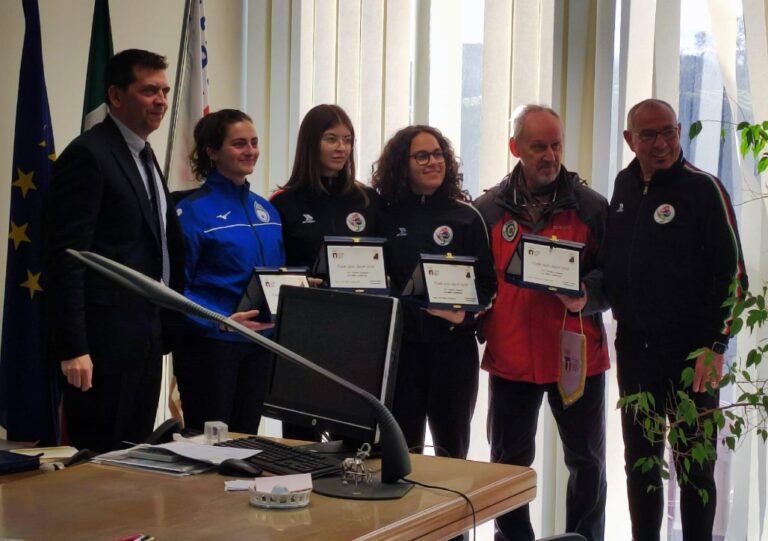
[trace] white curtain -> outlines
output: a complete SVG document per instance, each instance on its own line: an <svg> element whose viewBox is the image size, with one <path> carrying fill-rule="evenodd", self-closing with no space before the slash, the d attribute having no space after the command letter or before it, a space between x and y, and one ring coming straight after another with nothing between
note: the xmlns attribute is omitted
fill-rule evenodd
<svg viewBox="0 0 768 541"><path fill-rule="evenodd" d="M299 122L309 107L326 102L338 103L348 112L356 128L358 177L365 182L384 142L398 129L413 122L433 124L443 130L458 150L461 146L462 52L461 32L463 0L245 0L242 84L243 108L253 115L265 145L255 178L264 179L257 191L264 194L286 181L290 172ZM564 163L590 181L595 190L610 198L615 173L633 158L622 138L627 108L652 95L679 104L680 82L681 7L686 0L586 0L575 2L552 0L485 0L479 160L479 188L494 186L515 164L506 146L511 132L510 117L516 106L532 102L552 105L563 117L566 138ZM697 9L711 10L718 69L702 72L702 84L724 89L733 103L750 93L754 121L768 119L768 47L765 0L743 0L750 87L748 94L736 85L735 44L739 3L728 0L697 2ZM735 455L720 460L728 466L728 486L737 488L719 498L729 539L768 539L765 523L767 505L766 450L759 438L747 438ZM538 536L548 535L563 531L566 472L555 424L544 406L537 437L538 496L532 505L532 518ZM734 193L748 270L753 286L765 282L768 253L768 198L755 203L743 203L766 190L765 181L755 181L751 159L734 165L738 173ZM609 499L607 539L629 538L621 437L616 404L615 375L610 371L607 398ZM719 129L703 131L689 152L695 163L711 172L719 171ZM473 430L472 459L488 459L484 424L487 396L482 389ZM722 103L700 103L697 118L722 118ZM746 351L756 339L743 334L737 339L739 352Z"/></svg>

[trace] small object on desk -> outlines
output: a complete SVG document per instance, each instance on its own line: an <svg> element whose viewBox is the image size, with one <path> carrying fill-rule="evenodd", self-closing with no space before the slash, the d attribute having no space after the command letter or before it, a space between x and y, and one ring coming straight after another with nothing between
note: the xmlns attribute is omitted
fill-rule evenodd
<svg viewBox="0 0 768 541"><path fill-rule="evenodd" d="M309 473L283 476L260 478L256 480L250 490L250 504L255 507L271 509L292 509L306 507L309 503L312 486L312 479Z"/></svg>
<svg viewBox="0 0 768 541"><path fill-rule="evenodd" d="M205 443L212 445L228 440L228 426L226 423L219 421L207 421L204 425L204 429Z"/></svg>
<svg viewBox="0 0 768 541"><path fill-rule="evenodd" d="M263 472L262 468L255 465L246 460L242 459L231 458L225 460L218 465L218 473L222 475L238 477L256 477L261 476Z"/></svg>
<svg viewBox="0 0 768 541"><path fill-rule="evenodd" d="M139 447L134 449L129 450L126 456L132 458L136 458L166 462L177 462L183 457L167 449L156 447Z"/></svg>
<svg viewBox="0 0 768 541"><path fill-rule="evenodd" d="M75 455L79 451L75 448L70 446L59 446L57 447L45 447L23 448L12 449L11 452L27 456L37 456L41 454L41 460L52 459L68 459Z"/></svg>
<svg viewBox="0 0 768 541"><path fill-rule="evenodd" d="M0 475L35 470L40 468L40 456L26 456L7 451L0 450Z"/></svg>

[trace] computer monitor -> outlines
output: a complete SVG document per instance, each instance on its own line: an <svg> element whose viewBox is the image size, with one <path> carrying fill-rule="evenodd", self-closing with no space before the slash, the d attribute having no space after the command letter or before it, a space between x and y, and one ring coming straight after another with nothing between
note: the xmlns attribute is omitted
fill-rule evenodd
<svg viewBox="0 0 768 541"><path fill-rule="evenodd" d="M395 385L401 328L399 301L392 297L341 292L335 290L281 286L274 338L276 342L367 391L391 409ZM377 425L371 408L356 394L329 383L326 378L282 359L276 358L269 391L264 406L264 415L301 426L312 427L349 441L374 443L378 441Z"/></svg>

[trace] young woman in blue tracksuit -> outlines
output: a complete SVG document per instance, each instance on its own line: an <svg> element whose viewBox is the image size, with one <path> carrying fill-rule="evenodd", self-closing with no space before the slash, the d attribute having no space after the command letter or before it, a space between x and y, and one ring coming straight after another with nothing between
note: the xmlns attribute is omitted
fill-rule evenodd
<svg viewBox="0 0 768 541"><path fill-rule="evenodd" d="M256 266L284 266L284 253L279 215L269 202L250 191L246 176L252 172L259 155L258 139L251 119L245 113L235 110L220 110L201 119L195 127L195 147L192 157L193 170L198 178L205 179L203 186L177 203L177 213L186 241L185 284L184 295L193 301L219 313L230 315L234 310ZM219 420L227 423L230 430L247 433L257 432L271 370L270 355L268 351L236 334L222 330L214 323L190 317L185 320L185 332L174 348L174 362L186 427L201 430L206 420ZM231 316L255 330L267 331L269 325L251 321L257 311L237 313Z"/></svg>

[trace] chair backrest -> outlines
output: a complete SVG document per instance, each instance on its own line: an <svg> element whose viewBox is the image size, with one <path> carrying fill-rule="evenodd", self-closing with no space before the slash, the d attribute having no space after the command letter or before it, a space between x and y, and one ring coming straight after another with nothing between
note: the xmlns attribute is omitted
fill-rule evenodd
<svg viewBox="0 0 768 541"><path fill-rule="evenodd" d="M576 533L565 533L543 538L536 541L588 541L585 537L580 534Z"/></svg>

